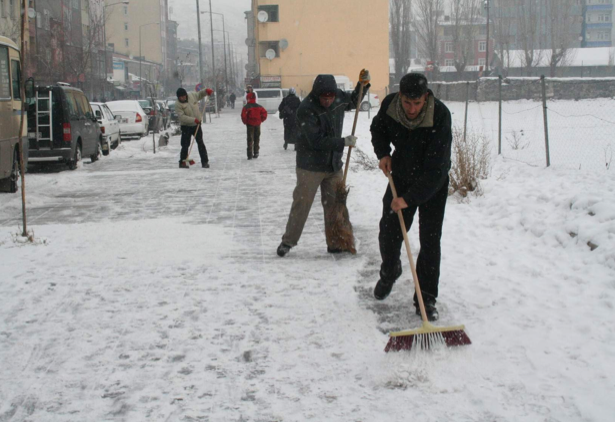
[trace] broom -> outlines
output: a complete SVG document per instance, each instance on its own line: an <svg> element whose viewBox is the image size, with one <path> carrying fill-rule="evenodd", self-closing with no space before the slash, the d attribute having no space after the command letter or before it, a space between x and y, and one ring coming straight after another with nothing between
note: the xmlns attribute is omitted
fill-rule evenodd
<svg viewBox="0 0 615 422"><path fill-rule="evenodd" d="M342 181L336 186L336 199L334 211L332 213L332 220L327 230L330 238L335 240L338 247L343 250L356 254L353 231L349 218L349 213L346 204L349 190L346 186L346 182L350 161L352 146L349 146L348 149L346 162ZM364 86L361 83L358 97L351 136L355 135L359 112L360 104L362 99Z"/></svg>
<svg viewBox="0 0 615 422"><path fill-rule="evenodd" d="M422 327L417 329L390 333L390 338L384 352L405 350L409 350L414 346L426 350L436 345L459 346L471 344L471 342L464 330L464 325L448 327L437 327L429 323L427 316L420 286L414 262L411 251L405 224L401 210L397 211L408 256L423 323ZM388 177L394 200L398 198L392 176L389 172Z"/></svg>
<svg viewBox="0 0 615 422"><path fill-rule="evenodd" d="M207 106L208 101L206 101L206 103L204 107L202 117L199 124L197 125L193 136L191 142L186 160L185 160L190 166L195 165L195 161L194 160L190 158L190 154L199 129L201 126L202 122L205 117Z"/></svg>

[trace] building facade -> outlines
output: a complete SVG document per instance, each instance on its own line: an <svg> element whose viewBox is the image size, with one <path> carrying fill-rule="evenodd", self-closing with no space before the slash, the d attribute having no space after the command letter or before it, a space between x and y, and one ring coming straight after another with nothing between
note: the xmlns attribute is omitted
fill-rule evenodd
<svg viewBox="0 0 615 422"><path fill-rule="evenodd" d="M106 12L106 43L114 52L113 60L114 72L121 66L128 71L128 76L141 97L152 95L151 89L161 96L163 89L163 83L166 77L167 53L167 32L168 0L130 0L128 5L114 0L105 0ZM145 84L149 84L148 93L145 88L141 89Z"/></svg>
<svg viewBox="0 0 615 422"><path fill-rule="evenodd" d="M614 41L615 34L613 31L613 0L584 0L583 10L584 20L584 24L582 42L582 47L609 47L614 45Z"/></svg>
<svg viewBox="0 0 615 422"><path fill-rule="evenodd" d="M372 92L383 95L389 81L389 9L388 0L338 0L333 2L329 0L252 0L252 10L245 15L248 21L248 38L246 42L251 51L246 69L257 85L265 80L268 86L280 85L285 88L295 87L304 97L310 92L315 78L318 74L329 74L345 76L355 83L362 68L368 68L372 77Z"/></svg>

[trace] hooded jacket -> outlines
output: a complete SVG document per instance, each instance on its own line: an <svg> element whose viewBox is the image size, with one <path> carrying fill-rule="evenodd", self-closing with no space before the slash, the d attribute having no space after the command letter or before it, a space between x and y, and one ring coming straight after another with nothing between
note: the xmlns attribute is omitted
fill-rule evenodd
<svg viewBox="0 0 615 422"><path fill-rule="evenodd" d="M267 118L267 111L263 107L256 103L256 95L250 92L247 96L248 105L247 103L243 108L241 117L244 124L250 126L260 126Z"/></svg>
<svg viewBox="0 0 615 422"><path fill-rule="evenodd" d="M297 122L299 129L299 134L296 146L296 166L304 170L319 172L335 172L343 168L342 159L345 144L342 136L344 112L356 108L360 85L358 83L351 95L337 88L337 84L333 75L318 75L314 82L312 91L301 103L297 112ZM332 105L326 110L320 103L320 94L329 92L335 93L335 99ZM369 84L364 90L364 95L368 88Z"/></svg>
<svg viewBox="0 0 615 422"><path fill-rule="evenodd" d="M447 107L440 101L434 98L432 110L428 110L426 117L422 123L412 131L401 123L394 108L396 94L390 94L385 98L377 115L372 121L371 130L373 147L378 159L391 155L391 144L395 149L392 155L392 173L399 195L403 197L407 204L420 205L428 201L448 183L448 173L451 167L451 154L452 138L451 115ZM433 91L428 91L429 95L433 97Z"/></svg>
<svg viewBox="0 0 615 422"><path fill-rule="evenodd" d="M181 126L187 126L196 127L195 119L201 120L202 118L198 105L198 102L204 98L206 98L205 105L209 102L206 89L198 92L191 92L187 94L187 101L183 103L179 101L176 102L175 109L178 116L178 119Z"/></svg>
<svg viewBox="0 0 615 422"><path fill-rule="evenodd" d="M297 125L297 121L296 112L302 101L294 94L289 93L281 102L278 109L279 113L279 118L283 119L284 127L284 140L288 143L295 143L296 139Z"/></svg>

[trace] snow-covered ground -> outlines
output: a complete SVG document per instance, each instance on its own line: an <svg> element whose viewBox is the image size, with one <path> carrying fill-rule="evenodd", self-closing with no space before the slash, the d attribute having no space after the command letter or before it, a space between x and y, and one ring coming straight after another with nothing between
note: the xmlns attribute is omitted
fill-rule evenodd
<svg viewBox="0 0 615 422"><path fill-rule="evenodd" d="M178 170L179 137L154 155L150 138L127 142L111 155L75 171L31 172L27 179L29 226L34 233L34 245L20 241L20 195L0 195L0 421L309 421L611 421L615 412L615 184L613 170L590 171L555 165L548 169L494 157L492 174L483 184L484 196L465 201L449 198L444 230L439 325L464 324L473 344L464 348L384 354L388 331L416 327L421 323L414 313L408 263L391 296L382 303L371 298L379 267L377 238L381 201L388 180L380 173L353 166L348 204L360 250L356 256L327 255L320 202L316 200L300 244L283 260L274 253L285 227L295 181L295 152L282 150L282 123L274 114L263 126L261 157L246 161L245 132L237 110L227 111L205 128L211 169ZM358 148L371 156L368 113L360 113ZM463 104L450 103L457 124L463 121ZM496 104L482 104L484 113L497 116ZM415 226L410 235L415 254L419 247ZM474 128L484 125L478 112L470 119ZM347 115L345 132L350 133L352 114Z"/></svg>

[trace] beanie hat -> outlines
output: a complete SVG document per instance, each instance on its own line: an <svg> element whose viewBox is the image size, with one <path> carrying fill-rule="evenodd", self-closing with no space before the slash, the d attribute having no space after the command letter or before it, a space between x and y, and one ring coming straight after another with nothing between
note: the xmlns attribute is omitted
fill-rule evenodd
<svg viewBox="0 0 615 422"><path fill-rule="evenodd" d="M179 89L178 87L176 94L178 98L183 96L187 96L187 91L185 89L180 87Z"/></svg>
<svg viewBox="0 0 615 422"><path fill-rule="evenodd" d="M416 99L421 97L427 92L428 88L428 83L426 78L423 74L417 73L410 73L401 78L399 92L405 96L411 99Z"/></svg>

